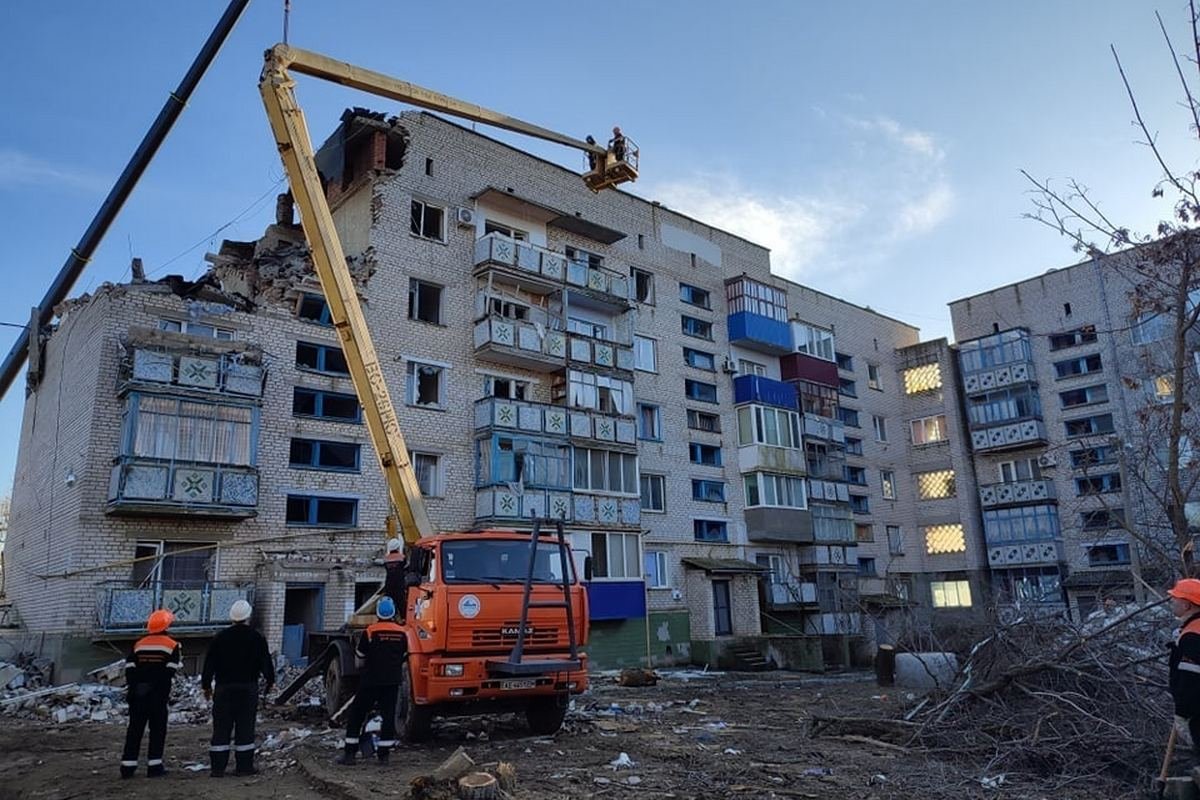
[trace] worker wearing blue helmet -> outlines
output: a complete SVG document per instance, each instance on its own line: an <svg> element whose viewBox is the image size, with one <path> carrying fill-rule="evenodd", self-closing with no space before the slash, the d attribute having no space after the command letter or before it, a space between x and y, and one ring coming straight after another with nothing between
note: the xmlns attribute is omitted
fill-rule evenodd
<svg viewBox="0 0 1200 800"><path fill-rule="evenodd" d="M382 596L376 604L377 621L369 626L360 637L356 649L356 655L361 664L359 686L349 710L343 753L336 761L343 765L354 765L363 727L371 711L376 708L383 719L376 754L381 764L386 764L396 739L395 716L399 685L407 655L407 639L404 629L395 622L396 605L391 597Z"/></svg>

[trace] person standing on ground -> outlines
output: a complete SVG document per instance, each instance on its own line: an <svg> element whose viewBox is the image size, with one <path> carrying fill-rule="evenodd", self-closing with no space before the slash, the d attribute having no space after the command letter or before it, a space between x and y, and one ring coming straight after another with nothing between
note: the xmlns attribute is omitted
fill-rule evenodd
<svg viewBox="0 0 1200 800"><path fill-rule="evenodd" d="M385 596L379 599L376 606L377 622L369 626L359 639L354 655L362 662L359 686L349 710L343 753L337 760L338 764L349 766L356 764L356 753L364 725L371 710L376 707L383 720L376 754L381 764L387 764L391 748L396 744L395 716L399 685L407 656L408 644L404 629L394 621L396 607L392 598Z"/></svg>
<svg viewBox="0 0 1200 800"><path fill-rule="evenodd" d="M147 777L162 777L166 772L163 760L168 718L168 708L172 679L182 666L181 645L166 633L174 620L173 613L166 609L159 609L151 613L147 621L147 634L135 643L126 661L125 670L129 718L120 770L121 778L132 778L137 771L142 736L149 726Z"/></svg>
<svg viewBox="0 0 1200 800"><path fill-rule="evenodd" d="M222 777L229 762L232 735L237 775L254 775L257 771L253 764L255 752L255 727L259 693L259 677L265 679L265 692L270 693L275 681L274 667L265 638L247 624L253 612L251 605L245 599L239 599L231 606L230 617L233 624L219 632L208 649L202 673L202 689L206 698L213 700L213 731L210 747L211 777Z"/></svg>
<svg viewBox="0 0 1200 800"><path fill-rule="evenodd" d="M1174 703L1176 734L1184 741L1190 741L1197 759L1200 760L1200 579L1186 578L1178 581L1172 589L1168 590L1171 611L1181 622L1177 640L1172 644L1169 662L1169 685Z"/></svg>
<svg viewBox="0 0 1200 800"><path fill-rule="evenodd" d="M384 589L383 594L392 598L396 605L400 620L403 620L406 602L405 569L405 557L403 551L403 544L399 538L392 537L386 544L386 553L384 561L385 575Z"/></svg>

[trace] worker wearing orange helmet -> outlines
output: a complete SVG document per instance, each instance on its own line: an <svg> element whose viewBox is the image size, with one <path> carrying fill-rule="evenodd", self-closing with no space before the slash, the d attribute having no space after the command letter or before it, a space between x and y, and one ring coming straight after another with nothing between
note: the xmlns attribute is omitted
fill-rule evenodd
<svg viewBox="0 0 1200 800"><path fill-rule="evenodd" d="M1198 758L1200 758L1200 580L1193 578L1180 579L1169 592L1171 612L1182 622L1176 642L1171 646L1169 665L1169 685L1175 707L1175 725L1179 736L1185 741L1190 740Z"/></svg>
<svg viewBox="0 0 1200 800"><path fill-rule="evenodd" d="M174 614L166 609L158 609L150 614L147 623L147 634L136 642L130 652L125 665L129 719L120 769L121 778L132 778L137 769L142 737L148 725L149 735L147 769L147 777L159 777L165 774L163 759L168 715L168 704L173 676L182 668L181 645L166 633L174 620Z"/></svg>

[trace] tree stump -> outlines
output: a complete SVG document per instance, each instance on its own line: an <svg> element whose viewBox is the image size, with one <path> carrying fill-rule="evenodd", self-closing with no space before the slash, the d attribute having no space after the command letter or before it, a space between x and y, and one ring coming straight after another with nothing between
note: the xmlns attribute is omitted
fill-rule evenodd
<svg viewBox="0 0 1200 800"><path fill-rule="evenodd" d="M472 758L468 755L463 747L460 747L431 774L436 781L452 781L471 771L475 764Z"/></svg>
<svg viewBox="0 0 1200 800"><path fill-rule="evenodd" d="M464 800L493 800L499 796L499 785L496 779L491 774L480 772L475 772L458 779L457 789L458 797Z"/></svg>

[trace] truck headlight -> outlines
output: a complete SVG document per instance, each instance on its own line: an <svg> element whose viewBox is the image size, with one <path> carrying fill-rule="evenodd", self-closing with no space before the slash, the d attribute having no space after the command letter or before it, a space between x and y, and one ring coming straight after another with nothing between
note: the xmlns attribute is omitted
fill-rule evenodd
<svg viewBox="0 0 1200 800"><path fill-rule="evenodd" d="M461 677L464 673L464 665L460 663L461 664L449 664L443 665L443 674L448 677Z"/></svg>

